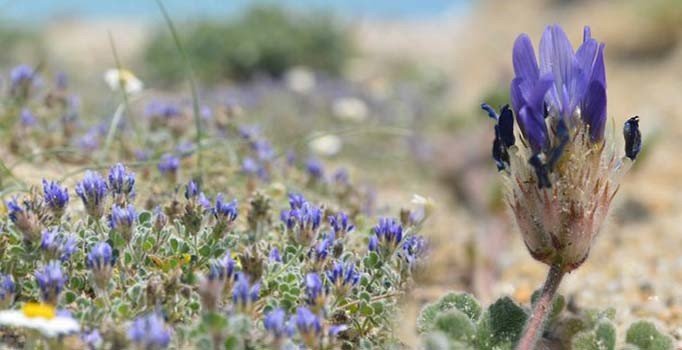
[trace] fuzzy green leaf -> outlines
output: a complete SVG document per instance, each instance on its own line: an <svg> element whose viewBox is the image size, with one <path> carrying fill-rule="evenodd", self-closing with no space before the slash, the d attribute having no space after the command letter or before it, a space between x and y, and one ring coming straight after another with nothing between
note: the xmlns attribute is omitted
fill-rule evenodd
<svg viewBox="0 0 682 350"><path fill-rule="evenodd" d="M509 297L501 298L489 307L490 324L495 338L504 341L511 339L514 343L519 338L528 317L524 309L517 304Z"/></svg>
<svg viewBox="0 0 682 350"><path fill-rule="evenodd" d="M614 350L616 341L616 332L615 328L611 322L607 320L604 320L597 325L596 329L589 331L580 332L572 339L572 349L577 350Z"/></svg>
<svg viewBox="0 0 682 350"><path fill-rule="evenodd" d="M460 311L466 315L472 322L476 322L480 317L482 309L477 300L472 296L466 293L449 293L437 300L435 303L429 304L423 308L417 320L417 328L420 333L426 332L432 330L435 320L439 313L455 309Z"/></svg>
<svg viewBox="0 0 682 350"><path fill-rule="evenodd" d="M630 344L638 346L641 350L669 350L673 349L673 345L672 338L659 332L652 323L645 321L639 321L630 326L626 335L626 342Z"/></svg>
<svg viewBox="0 0 682 350"><path fill-rule="evenodd" d="M466 314L456 309L452 309L438 315L435 320L435 328L444 333L452 340L456 340L467 341L475 336L475 326Z"/></svg>

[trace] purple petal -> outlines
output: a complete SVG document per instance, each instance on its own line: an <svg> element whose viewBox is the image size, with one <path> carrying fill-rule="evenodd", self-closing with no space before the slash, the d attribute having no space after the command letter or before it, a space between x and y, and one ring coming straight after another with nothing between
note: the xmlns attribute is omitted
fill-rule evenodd
<svg viewBox="0 0 682 350"><path fill-rule="evenodd" d="M540 74L553 73L556 88L551 93L551 97L554 103L563 111L567 110L568 106L560 104L563 99L561 95L563 92L562 86L568 86L577 69L577 62L570 42L561 27L555 25L547 27L540 41Z"/></svg>
<svg viewBox="0 0 682 350"><path fill-rule="evenodd" d="M517 121L521 124L525 125L525 130L524 135L535 153L540 152L546 144L547 140L547 134L546 125L542 116L535 113L528 106L524 106L520 111L517 117Z"/></svg>
<svg viewBox="0 0 682 350"><path fill-rule="evenodd" d="M606 81L606 77L604 59L604 44L600 44L595 60L593 67L591 76L590 81L598 81L605 89L607 86Z"/></svg>
<svg viewBox="0 0 682 350"><path fill-rule="evenodd" d="M548 73L541 76L533 87L528 96L525 96L527 104L531 106L534 111L540 113L542 116L543 108L543 104L545 100L545 97L548 91L553 85L554 81L554 77Z"/></svg>
<svg viewBox="0 0 682 350"><path fill-rule="evenodd" d="M606 120L606 106L607 100L605 88L599 81L594 81L589 84L581 111L581 115L584 122L588 124L590 128L590 135L593 142L600 141L603 137Z"/></svg>
<svg viewBox="0 0 682 350"><path fill-rule="evenodd" d="M579 68L574 76L569 89L571 100L571 105L574 106L581 100L585 94L592 77L593 69L599 50L599 44L593 39L589 39L581 45L576 53L576 59Z"/></svg>
<svg viewBox="0 0 682 350"><path fill-rule="evenodd" d="M516 77L520 77L527 81L532 82L536 81L539 76L539 70L532 43L530 39L526 34L522 34L515 40L513 51L513 64Z"/></svg>

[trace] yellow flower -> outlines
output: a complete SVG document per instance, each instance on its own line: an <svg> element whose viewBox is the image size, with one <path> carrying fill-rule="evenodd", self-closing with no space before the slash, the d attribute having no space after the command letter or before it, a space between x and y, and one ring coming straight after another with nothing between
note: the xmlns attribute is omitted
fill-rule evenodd
<svg viewBox="0 0 682 350"><path fill-rule="evenodd" d="M26 317L31 318L37 317L41 317L47 319L51 319L56 316L56 312L55 308L51 305L42 303L32 302L28 302L22 307L22 311Z"/></svg>

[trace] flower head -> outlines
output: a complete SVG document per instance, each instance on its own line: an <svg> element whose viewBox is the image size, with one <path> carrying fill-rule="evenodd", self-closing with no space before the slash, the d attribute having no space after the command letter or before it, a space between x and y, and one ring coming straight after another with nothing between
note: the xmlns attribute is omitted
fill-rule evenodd
<svg viewBox="0 0 682 350"><path fill-rule="evenodd" d="M170 344L171 338L171 331L168 326L166 326L163 316L155 312L136 318L129 326L127 335L129 340L136 346L142 349L154 350L167 348Z"/></svg>
<svg viewBox="0 0 682 350"><path fill-rule="evenodd" d="M28 198L25 198L20 202L17 197L13 197L6 203L9 218L16 227L23 235L25 241L34 242L40 239L41 226L40 215L40 209L36 202Z"/></svg>
<svg viewBox="0 0 682 350"><path fill-rule="evenodd" d="M134 231L135 224L138 219L138 215L133 205L129 205L124 207L114 205L109 216L109 224L110 228L120 233L123 238L128 242L129 242Z"/></svg>
<svg viewBox="0 0 682 350"><path fill-rule="evenodd" d="M350 221L347 215L343 212L339 212L338 214L333 216L329 216L328 220L336 236L340 237L344 237L348 233L352 232L355 228L353 224Z"/></svg>
<svg viewBox="0 0 682 350"><path fill-rule="evenodd" d="M104 77L105 81L113 91L117 91L122 90L129 94L134 94L140 92L144 88L144 84L130 71L125 69L110 69L105 72Z"/></svg>
<svg viewBox="0 0 682 350"><path fill-rule="evenodd" d="M5 309L9 308L13 302L16 294L16 286L12 275L7 274L0 274L0 308Z"/></svg>
<svg viewBox="0 0 682 350"><path fill-rule="evenodd" d="M0 311L0 325L5 326L36 330L44 336L49 338L67 335L77 333L80 329L79 322L69 315L59 311L52 305L32 302L28 302L23 306L21 310L4 310Z"/></svg>
<svg viewBox="0 0 682 350"><path fill-rule="evenodd" d="M398 255L406 264L409 269L414 269L426 255L428 248L427 242L425 238L421 236L417 235L413 235L408 237L404 240L398 253Z"/></svg>
<svg viewBox="0 0 682 350"><path fill-rule="evenodd" d="M63 273L59 261L52 261L35 271L35 277L41 292L41 297L44 302L53 305L57 305L58 299L60 294L63 289L66 282L66 278Z"/></svg>
<svg viewBox="0 0 682 350"><path fill-rule="evenodd" d="M103 343L102 337L100 333L96 328L92 330L83 332L80 337L86 348L92 350L97 349L101 347Z"/></svg>
<svg viewBox="0 0 682 350"><path fill-rule="evenodd" d="M280 217L289 231L293 232L296 240L300 244L308 244L313 240L316 235L320 225L322 217L322 211L319 207L315 207L308 202L300 203L296 202L292 204L292 209L282 211Z"/></svg>
<svg viewBox="0 0 682 350"><path fill-rule="evenodd" d="M17 97L25 99L29 97L32 88L41 85L41 80L40 76L36 70L28 65L23 64L13 68L10 73L10 92L13 97Z"/></svg>
<svg viewBox="0 0 682 350"><path fill-rule="evenodd" d="M212 264L211 262L209 277L213 278L222 279L229 279L234 278L236 262L232 259L229 250L221 259L215 260Z"/></svg>
<svg viewBox="0 0 682 350"><path fill-rule="evenodd" d="M43 230L40 247L48 260L57 259L65 263L75 251L77 242L75 235L68 235L62 232L57 228Z"/></svg>
<svg viewBox="0 0 682 350"><path fill-rule="evenodd" d="M347 294L351 288L357 285L360 279L360 275L357 271L355 265L351 263L344 263L339 261L334 263L332 269L327 271L326 274L327 278L334 287L335 294L343 296Z"/></svg>
<svg viewBox="0 0 682 350"><path fill-rule="evenodd" d="M269 255L269 261L274 262L282 262L282 257L280 252L278 248L277 247L273 247L270 252Z"/></svg>
<svg viewBox="0 0 682 350"><path fill-rule="evenodd" d="M135 197L135 173L127 171L124 165L120 163L118 163L109 169L108 179L109 188L114 198L115 202L122 204L127 200Z"/></svg>
<svg viewBox="0 0 682 350"><path fill-rule="evenodd" d="M157 167L161 174L165 175L169 178L174 181L177 176L177 171L180 166L180 159L172 154L164 154L161 158L159 162Z"/></svg>
<svg viewBox="0 0 682 350"><path fill-rule="evenodd" d="M59 184L53 181L48 181L43 178L42 182L44 198L44 201L48 207L57 218L61 218L64 212L69 201L69 196L68 191L66 187L60 187Z"/></svg>
<svg viewBox="0 0 682 350"><path fill-rule="evenodd" d="M631 159L616 156L612 147L608 147L604 136L607 114L606 79L604 60L604 45L592 38L590 28L585 26L582 43L575 52L562 29L556 25L547 27L540 40L538 61L529 37L523 33L515 41L512 58L515 75L510 87L511 107L503 106L499 114L487 104L481 105L496 122L492 154L498 168L504 175L509 189L508 199L531 255L542 262L570 271L580 266L587 256L618 187L616 174L625 171L638 152L641 139L636 121L631 119L625 124L626 156ZM517 142L514 127L514 120L518 126L521 142Z"/></svg>
<svg viewBox="0 0 682 350"><path fill-rule="evenodd" d="M304 344L310 348L316 348L320 337L322 334L322 324L320 318L309 309L305 307L299 307L296 313L294 323L298 332L303 340Z"/></svg>
<svg viewBox="0 0 682 350"><path fill-rule="evenodd" d="M369 246L370 250L379 250L383 253L390 255L399 245L403 238L403 227L397 220L388 218L381 218L373 230L375 234L370 240L370 244Z"/></svg>
<svg viewBox="0 0 682 350"><path fill-rule="evenodd" d="M284 310L280 308L278 308L271 311L266 314L263 320L263 324L266 331L277 341L287 336L291 336L291 328L287 325L286 318L286 314Z"/></svg>
<svg viewBox="0 0 682 350"><path fill-rule="evenodd" d="M32 126L36 124L38 120L34 114L33 114L29 108L23 108L20 113L20 115L19 115L22 126L28 127Z"/></svg>
<svg viewBox="0 0 682 350"><path fill-rule="evenodd" d="M88 268L91 269L94 285L101 290L105 290L111 277L115 260L111 246L105 242L100 242L94 245L87 256L86 263Z"/></svg>
<svg viewBox="0 0 682 350"><path fill-rule="evenodd" d="M305 281L306 301L313 309L317 310L321 309L324 305L326 300L326 291L323 284L322 280L317 273L310 273L306 275Z"/></svg>
<svg viewBox="0 0 682 350"><path fill-rule="evenodd" d="M249 283L249 278L243 273L239 273L236 278L236 281L233 287L232 299L237 308L243 311L249 311L253 303L257 301L259 297L260 291L260 283L257 282L253 284Z"/></svg>
<svg viewBox="0 0 682 350"><path fill-rule="evenodd" d="M216 220L216 224L214 232L218 232L222 233L226 229L237 219L238 213L238 207L236 198L229 202L225 201L222 192L216 196L215 205L212 210L213 215Z"/></svg>
<svg viewBox="0 0 682 350"><path fill-rule="evenodd" d="M324 167L322 163L318 159L314 158L309 158L306 162L306 170L311 180L318 181L324 179Z"/></svg>
<svg viewBox="0 0 682 350"><path fill-rule="evenodd" d="M75 189L76 193L81 199L88 214L92 217L98 219L104 214L104 206L107 193L109 189L107 183L103 177L98 173L90 171L87 171L82 181L77 184Z"/></svg>

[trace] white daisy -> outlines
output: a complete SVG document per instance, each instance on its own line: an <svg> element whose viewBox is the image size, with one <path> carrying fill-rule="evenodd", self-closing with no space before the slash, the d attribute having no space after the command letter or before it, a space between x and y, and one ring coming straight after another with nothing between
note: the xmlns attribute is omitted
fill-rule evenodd
<svg viewBox="0 0 682 350"><path fill-rule="evenodd" d="M303 94L310 92L316 85L316 81L314 73L308 69L304 67L295 67L290 70L286 73L285 80L287 87L293 91Z"/></svg>
<svg viewBox="0 0 682 350"><path fill-rule="evenodd" d="M309 148L315 153L321 156L325 156L329 157L338 154L341 149L342 145L342 141L338 136L329 134L314 138L309 144Z"/></svg>
<svg viewBox="0 0 682 350"><path fill-rule="evenodd" d="M369 113L369 109L366 103L362 100L358 98L350 97L345 97L336 99L333 104L332 109L333 114L339 119L357 122L363 121L367 118Z"/></svg>
<svg viewBox="0 0 682 350"><path fill-rule="evenodd" d="M137 78L131 71L124 69L108 69L104 75L104 79L109 86L113 91L119 91L122 86L127 94L135 94L141 91L144 87L142 81Z"/></svg>
<svg viewBox="0 0 682 350"><path fill-rule="evenodd" d="M36 303L26 303L21 310L4 310L0 311L0 325L5 326L30 329L38 331L46 337L53 337L61 335L73 334L80 331L80 325L75 319L69 316L58 315L54 307L48 304Z"/></svg>

